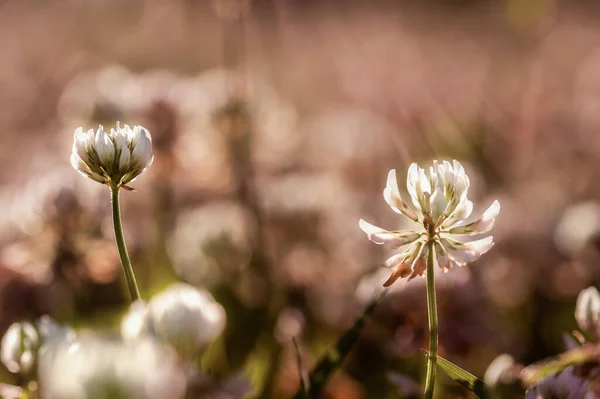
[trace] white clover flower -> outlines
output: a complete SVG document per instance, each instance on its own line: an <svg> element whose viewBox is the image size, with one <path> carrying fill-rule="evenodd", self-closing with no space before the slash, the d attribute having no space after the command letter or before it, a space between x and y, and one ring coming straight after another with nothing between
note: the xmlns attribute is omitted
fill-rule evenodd
<svg viewBox="0 0 600 399"><path fill-rule="evenodd" d="M514 358L508 354L501 354L494 359L489 365L485 372L483 380L487 386L494 388L504 385L507 385L514 382L515 378L515 374L514 369L516 365Z"/></svg>
<svg viewBox="0 0 600 399"><path fill-rule="evenodd" d="M596 338L600 337L600 292L595 287L591 286L581 291L578 296L575 311L575 318L578 324L582 329Z"/></svg>
<svg viewBox="0 0 600 399"><path fill-rule="evenodd" d="M432 166L426 171L413 162L408 171L407 188L417 212L410 208L401 198L398 187L395 170L389 171L386 188L383 193L385 200L395 212L403 215L421 226L416 230L388 231L373 225L361 219L359 224L370 240L377 244L387 244L400 251L385 262L385 266L392 268L392 274L383 286L389 286L399 278L409 277L410 279L423 274L426 268L426 261L430 245L433 249L438 265L444 272L455 266L462 266L477 259L493 246L493 237L478 238L482 234L488 233L492 228L500 208L498 201L494 201L481 217L473 221L469 217L473 209L473 203L466 198L470 182L461 164L455 160L451 163L447 161L440 162L434 161Z"/></svg>
<svg viewBox="0 0 600 399"><path fill-rule="evenodd" d="M224 309L212 296L208 291L198 289L186 284L179 283L173 285L152 298L147 306L139 302L133 304L122 322L121 331L124 338L129 339L136 338L150 334L155 335L171 345L183 356L192 356L204 349L223 331L225 325L226 317Z"/></svg>
<svg viewBox="0 0 600 399"><path fill-rule="evenodd" d="M161 345L156 340L149 338L128 342L89 334L75 339L56 339L44 346L39 355L39 382L41 396L46 399L86 399L109 398L148 399L176 399L185 397L186 382L185 371L172 349Z"/></svg>
<svg viewBox="0 0 600 399"><path fill-rule="evenodd" d="M135 126L131 128L127 125L121 127L118 121L115 129L111 129L109 133L105 132L101 125L95 133L92 128L86 132L80 127L75 130L71 159L71 164L77 171L93 180L107 185L113 188L123 187L128 188L126 184L132 181L146 169L153 162L152 143L150 133L143 126Z"/></svg>
<svg viewBox="0 0 600 399"><path fill-rule="evenodd" d="M26 374L30 372L34 364L40 344L40 338L38 333L34 326L27 322L14 322L8 329L2 339L0 351L0 359L7 369L13 373L17 373Z"/></svg>

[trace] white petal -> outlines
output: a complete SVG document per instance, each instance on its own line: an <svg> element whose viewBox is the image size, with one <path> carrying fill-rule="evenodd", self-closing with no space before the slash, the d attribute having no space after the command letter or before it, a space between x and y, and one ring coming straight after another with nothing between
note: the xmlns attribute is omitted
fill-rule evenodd
<svg viewBox="0 0 600 399"><path fill-rule="evenodd" d="M461 243L457 241L442 237L441 242L451 259L461 266L474 261L492 248L494 244L493 237L491 236L478 240L465 243Z"/></svg>
<svg viewBox="0 0 600 399"><path fill-rule="evenodd" d="M412 274L408 278L409 281L418 276L422 276L426 270L427 264L427 258L429 250L429 245L422 243L411 265Z"/></svg>
<svg viewBox="0 0 600 399"><path fill-rule="evenodd" d="M73 168L79 172L84 172L90 168L87 165L76 152L73 152L70 157L70 161Z"/></svg>
<svg viewBox="0 0 600 399"><path fill-rule="evenodd" d="M416 188L418 180L419 174L419 168L416 163L412 163L408 169L407 178L407 189L412 200L414 205L419 209L421 209L417 196L417 192Z"/></svg>
<svg viewBox="0 0 600 399"><path fill-rule="evenodd" d="M493 227L495 220L499 213L500 207L499 201L495 200L489 208L484 212L480 218L473 222L464 225L456 226L448 231L452 234L483 234L489 232Z"/></svg>
<svg viewBox="0 0 600 399"><path fill-rule="evenodd" d="M122 130L119 130L111 129L111 135L113 138L115 142L115 147L117 151L127 147L127 137Z"/></svg>
<svg viewBox="0 0 600 399"><path fill-rule="evenodd" d="M466 199L459 205L457 207L454 212L450 215L442 225L442 229L447 229L457 224L461 223L471 215L473 208L473 204L470 200Z"/></svg>
<svg viewBox="0 0 600 399"><path fill-rule="evenodd" d="M405 254L401 253L393 255L384 262L384 266L390 268L394 268L401 264L404 260Z"/></svg>
<svg viewBox="0 0 600 399"><path fill-rule="evenodd" d="M127 138L128 143L130 147L134 147L137 143L137 142L139 135L139 129L132 130L128 125L124 125L126 126L122 129Z"/></svg>
<svg viewBox="0 0 600 399"><path fill-rule="evenodd" d="M582 329L592 334L596 335L597 331L600 331L600 293L596 288L592 286L580 292L577 299L575 313L575 318Z"/></svg>
<svg viewBox="0 0 600 399"><path fill-rule="evenodd" d="M443 161L442 169L444 174L443 173L444 178L445 190L447 197L447 202L449 199L450 191L449 189L454 187L455 183L455 179L456 175L455 175L453 170L452 165L450 162L445 160L446 161Z"/></svg>
<svg viewBox="0 0 600 399"><path fill-rule="evenodd" d="M128 147L126 146L121 149L121 153L119 161L119 171L122 173L126 173L130 168L131 153Z"/></svg>
<svg viewBox="0 0 600 399"><path fill-rule="evenodd" d="M399 231L393 232L382 229L369 223L362 219L360 219L359 224L360 228L365 232L370 240L377 244L387 244L395 248L409 244L416 240L420 237L420 234L413 231Z"/></svg>
<svg viewBox="0 0 600 399"><path fill-rule="evenodd" d="M438 162L434 160L434 165L430 168L431 182L433 193L431 196L430 201L433 220L437 221L444 211L447 205L445 195L443 175L443 165L438 164Z"/></svg>
<svg viewBox="0 0 600 399"><path fill-rule="evenodd" d="M448 271L453 267L458 265L451 259L443 245L439 241L435 241L435 257L439 268L444 272Z"/></svg>
<svg viewBox="0 0 600 399"><path fill-rule="evenodd" d="M85 135L85 147L87 152L93 151L93 149L95 145L95 133L93 129L89 129Z"/></svg>
<svg viewBox="0 0 600 399"><path fill-rule="evenodd" d="M139 166L142 170L149 166L152 162L153 158L152 147L152 143L150 135L147 129L140 126L135 126L134 129L136 132L135 136L137 140L134 139L135 144L132 153L132 158L135 159Z"/></svg>
<svg viewBox="0 0 600 399"><path fill-rule="evenodd" d="M87 139L87 134L83 131L84 130L80 127L75 130L74 135L73 152L78 154L80 158L85 162L89 161L87 149L88 147L86 137Z"/></svg>
<svg viewBox="0 0 600 399"><path fill-rule="evenodd" d="M397 213L402 214L414 221L418 223L418 218L416 214L404 203L399 192L396 175L396 171L393 169L388 172L387 182L386 186L383 192L384 199L393 210Z"/></svg>
<svg viewBox="0 0 600 399"><path fill-rule="evenodd" d="M467 200L467 193L469 184L469 180L462 166L458 161L454 160L452 165L448 162L444 160L444 171L445 175L444 182L444 190L447 203L446 209L443 212L446 218L450 218L455 211L463 202Z"/></svg>
<svg viewBox="0 0 600 399"><path fill-rule="evenodd" d="M407 178L407 188L414 204L417 208L423 212L428 212L430 209L429 200L431 193L431 187L430 182L423 169L419 167L415 162L409 168Z"/></svg>
<svg viewBox="0 0 600 399"><path fill-rule="evenodd" d="M453 159L453 163L455 175L455 194L458 199L459 205L466 197L468 192L469 184L470 186L470 181L465 171L463 166L457 161Z"/></svg>
<svg viewBox="0 0 600 399"><path fill-rule="evenodd" d="M100 160L106 168L110 167L114 163L115 149L111 139L103 130L101 126L97 131L96 136L95 145L96 151Z"/></svg>
<svg viewBox="0 0 600 399"><path fill-rule="evenodd" d="M105 183L105 179L100 175L92 171L88 165L75 153L72 153L70 159L72 167L80 173L87 177L91 178L91 179L101 183Z"/></svg>

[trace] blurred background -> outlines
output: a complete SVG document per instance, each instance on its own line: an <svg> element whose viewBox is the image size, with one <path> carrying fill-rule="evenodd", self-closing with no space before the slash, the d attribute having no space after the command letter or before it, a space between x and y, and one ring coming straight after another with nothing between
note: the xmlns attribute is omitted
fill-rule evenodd
<svg viewBox="0 0 600 399"><path fill-rule="evenodd" d="M46 314L78 328L116 329L129 301L113 239L108 189L77 174L68 163L74 128L112 127L116 121L148 127L154 140L155 162L133 185L138 192L123 192L124 228L143 296L149 296L177 279L210 290L227 311L227 330L202 360L205 368L216 375L244 375L254 387L248 397L285 398L293 396L299 383L292 337L297 337L307 369L353 323L390 273L379 266L389 253L368 241L357 225L361 217L387 229L401 229L403 220L391 211L381 196L388 170L395 167L402 183L409 163L443 159L460 159L471 179L470 197L479 213L498 198L502 207L493 235L497 246L473 265L439 276L440 354L481 377L495 356L506 351L525 364L562 351L561 333L575 328L574 303L579 290L598 283L600 275L600 156L600 4L581 0L457 0L342 2L319 1L181 0L2 0L0 8L0 333L13 322ZM324 398L417 397L424 374L424 357L419 350L427 346L427 316L424 279L398 281L365 328L349 359L328 385ZM440 375L440 397L467 397L465 391ZM14 378L3 369L0 380L15 383Z"/></svg>

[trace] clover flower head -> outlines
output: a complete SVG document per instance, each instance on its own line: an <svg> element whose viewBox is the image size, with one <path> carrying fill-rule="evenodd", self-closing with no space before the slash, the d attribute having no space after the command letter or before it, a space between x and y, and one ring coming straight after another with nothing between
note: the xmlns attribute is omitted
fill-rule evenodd
<svg viewBox="0 0 600 399"><path fill-rule="evenodd" d="M153 335L170 344L182 355L189 355L198 353L208 347L224 329L226 321L226 315L224 309L212 296L208 291L178 282L153 297L147 305L138 302L133 304L123 320L121 327L122 336L127 339L137 339L144 336Z"/></svg>
<svg viewBox="0 0 600 399"><path fill-rule="evenodd" d="M126 184L131 182L147 168L153 162L152 143L150 133L142 126L131 127L126 124L122 128L118 121L115 128L111 128L110 132L105 132L101 124L96 131L91 129L86 132L80 127L74 131L74 140L71 157L71 163L74 168L83 175L114 188L122 187L129 188Z"/></svg>
<svg viewBox="0 0 600 399"><path fill-rule="evenodd" d="M10 372L26 374L32 370L40 343L40 338L38 333L34 326L28 322L14 322L8 329L2 339L0 351L0 359Z"/></svg>
<svg viewBox="0 0 600 399"><path fill-rule="evenodd" d="M49 399L76 399L111 398L150 399L181 399L185 396L186 378L183 366L172 349L162 345L156 340L149 337L133 341L127 341L90 333L64 339L57 338L44 345L38 357L38 378L41 397Z"/></svg>
<svg viewBox="0 0 600 399"><path fill-rule="evenodd" d="M578 295L575 312L575 318L580 328L591 335L596 338L600 337L600 292L595 287L591 286L581 291Z"/></svg>
<svg viewBox="0 0 600 399"><path fill-rule="evenodd" d="M479 238L491 230L500 209L499 201L494 201L481 217L472 221L471 215L474 204L466 198L470 182L463 167L458 161L435 161L427 171L414 163L409 167L407 179L407 189L416 211L407 205L400 196L395 169L388 173L387 184L383 192L384 199L394 211L419 224L419 228L415 230L389 231L373 225L361 219L359 224L370 240L377 244L386 244L398 250L398 253L389 258L384 265L392 269L391 277L383 284L387 287L400 278L407 277L411 279L425 272L428 251L432 250L438 265L444 272L455 266L462 266L477 259L493 246L493 237Z"/></svg>

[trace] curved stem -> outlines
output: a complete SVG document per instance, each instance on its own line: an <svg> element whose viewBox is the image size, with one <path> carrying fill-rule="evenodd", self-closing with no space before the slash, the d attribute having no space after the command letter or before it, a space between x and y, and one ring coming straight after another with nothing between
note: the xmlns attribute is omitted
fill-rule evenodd
<svg viewBox="0 0 600 399"><path fill-rule="evenodd" d="M434 247L433 242L430 241L428 251L426 273L426 282L428 309L429 331L429 354L427 362L427 369L425 389L425 399L431 399L433 396L435 381L438 344L438 324L436 298L435 287L434 264Z"/></svg>
<svg viewBox="0 0 600 399"><path fill-rule="evenodd" d="M132 301L140 300L140 296L134 273L126 246L122 228L119 200L119 188L111 187L111 196L113 220L115 234L115 238L121 260L122 265L127 282L128 287Z"/></svg>

